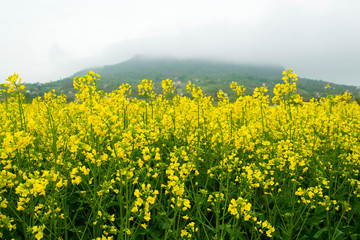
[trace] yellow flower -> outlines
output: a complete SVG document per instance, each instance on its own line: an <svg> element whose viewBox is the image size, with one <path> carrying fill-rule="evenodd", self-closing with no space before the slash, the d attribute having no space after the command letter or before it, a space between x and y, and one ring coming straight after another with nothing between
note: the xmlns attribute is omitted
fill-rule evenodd
<svg viewBox="0 0 360 240"><path fill-rule="evenodd" d="M187 230L183 229L181 231L181 237L187 236L189 234Z"/></svg>
<svg viewBox="0 0 360 240"><path fill-rule="evenodd" d="M150 216L151 213L149 212L145 212L144 220L149 221L150 221L151 217Z"/></svg>
<svg viewBox="0 0 360 240"><path fill-rule="evenodd" d="M35 236L36 239L39 240L43 238L43 232L41 231L39 232L37 232L37 234Z"/></svg>

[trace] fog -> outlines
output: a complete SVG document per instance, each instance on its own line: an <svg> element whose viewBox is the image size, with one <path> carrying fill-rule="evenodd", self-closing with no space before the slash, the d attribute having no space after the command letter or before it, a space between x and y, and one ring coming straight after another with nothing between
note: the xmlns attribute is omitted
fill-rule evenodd
<svg viewBox="0 0 360 240"><path fill-rule="evenodd" d="M357 69L360 63L360 16L357 11L360 7L360 2L354 0L342 1L320 0L297 0L291 1L269 0L239 1L189 0L176 2L168 1L64 1L56 0L14 1L6 0L0 2L0 83L16 71L23 78L23 82L43 82L52 81L67 77L84 68L114 64L124 61L137 54L155 56L168 56L182 58L203 58L246 63L282 65L286 68L293 68L296 73L302 77L352 85L360 86L360 73Z"/></svg>

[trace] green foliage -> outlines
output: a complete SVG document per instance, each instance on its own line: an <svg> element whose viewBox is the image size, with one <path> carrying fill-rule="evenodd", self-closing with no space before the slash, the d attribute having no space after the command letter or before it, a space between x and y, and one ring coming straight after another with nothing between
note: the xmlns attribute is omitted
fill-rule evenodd
<svg viewBox="0 0 360 240"><path fill-rule="evenodd" d="M304 102L297 95L295 74L288 70L283 73L284 83L276 86L275 93L276 106L269 107L268 89L263 86L256 88L251 96L243 96L244 87L235 82L231 83L231 88L238 96L235 102L229 102L223 91L218 91L219 103L215 104L195 83L189 83L186 87L189 97L174 96L175 87L170 79L162 81L163 95L153 93L153 82L145 78L138 87L139 93L145 100L128 98L133 88L125 83L108 95L96 88L100 76L91 71L87 76L73 78L77 101L67 104L65 95L58 95L53 90L29 104L23 102L24 87L16 74L8 78L8 83L0 86L0 95L7 98L0 105L0 185L0 238L7 239L128 239L268 239L359 239L360 220L360 131L360 105L350 101L350 93Z"/></svg>
<svg viewBox="0 0 360 240"><path fill-rule="evenodd" d="M360 97L356 97L355 100L360 106Z"/></svg>
<svg viewBox="0 0 360 240"><path fill-rule="evenodd" d="M107 92L111 92L119 87L122 83L127 83L134 86L140 84L142 79L146 79L153 80L155 93L161 93L161 81L165 79L173 79L178 93L186 95L185 85L190 81L201 87L205 93L217 101L216 94L220 89L227 94L232 102L237 97L231 90L229 86L232 81L237 82L242 85L247 89L244 95L250 95L257 86L265 85L268 89L272 99L273 86L281 82L281 73L284 69L280 66L250 65L221 62L189 59L184 60L167 58L147 58L139 56L135 57L127 61L117 64L91 69L101 75L102 81L97 85L97 89ZM90 69L86 69L76 73L72 76L61 80L42 84L38 83L34 84L25 84L28 90L27 97L29 101L38 96L43 96L44 92L48 92L54 89L58 92L67 95L68 102L75 99L74 92L72 88L72 77L85 75ZM329 94L325 87L328 82L300 78L298 86L298 93L307 101L314 97L318 99ZM332 94L342 94L347 90L354 96L360 96L360 92L353 86L332 84Z"/></svg>

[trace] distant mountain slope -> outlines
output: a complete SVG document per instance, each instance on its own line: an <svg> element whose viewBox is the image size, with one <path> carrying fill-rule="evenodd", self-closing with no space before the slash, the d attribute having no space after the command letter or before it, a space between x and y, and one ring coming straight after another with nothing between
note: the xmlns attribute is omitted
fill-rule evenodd
<svg viewBox="0 0 360 240"><path fill-rule="evenodd" d="M147 78L153 80L155 84L155 91L161 92L161 86L160 82L164 79L171 78L176 84L177 90L179 94L186 94L185 87L189 80L203 88L206 94L210 95L215 98L217 91L221 89L229 94L230 98L234 96L229 86L232 80L244 85L247 89L246 94L251 94L255 87L266 85L269 89L270 96L274 85L281 82L282 71L285 69L280 66L266 65L235 64L235 63L193 59L157 58L153 58L140 56L136 56L126 61L118 64L86 69L78 72L72 76L63 80L42 84L28 84L27 86L30 91L29 97L33 97L38 96L54 88L57 92L66 94L70 101L74 96L74 91L72 86L73 76L84 76L91 70L101 75L101 80L98 85L99 89L109 92L115 90L123 83L129 83L135 91L142 79ZM328 82L306 79L300 79L298 83L298 89L300 94L307 99L314 97L320 97L330 93L324 88ZM333 94L339 94L348 91L356 95L359 91L353 86L331 84L333 87Z"/></svg>
<svg viewBox="0 0 360 240"><path fill-rule="evenodd" d="M150 78L155 81L160 81L164 79L173 77L182 78L190 75L195 76L200 76L207 75L211 76L215 75L218 76L229 73L234 73L258 77L279 77L283 68L280 66L263 66L239 64L215 61L192 59L159 58L154 58L139 56L135 56L129 60L115 65L105 66L100 68L88 69L78 72L73 76L80 76L86 74L89 70L93 70L101 75L104 81L119 81L123 82L127 80Z"/></svg>

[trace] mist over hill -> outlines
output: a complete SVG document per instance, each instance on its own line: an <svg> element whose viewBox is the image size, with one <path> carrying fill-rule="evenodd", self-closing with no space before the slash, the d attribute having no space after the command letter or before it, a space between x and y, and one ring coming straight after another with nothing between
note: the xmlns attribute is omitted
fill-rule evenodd
<svg viewBox="0 0 360 240"><path fill-rule="evenodd" d="M39 96L43 96L43 93L55 89L58 94L67 94L69 102L74 99L73 80L74 76L82 76L87 74L91 70L101 75L101 79L98 84L98 89L108 92L115 90L123 83L129 83L132 87L134 97L137 97L137 86L142 80L146 78L153 81L155 85L155 92L161 93L161 81L165 79L172 79L175 84L178 94L182 95L186 95L185 85L190 81L201 87L207 95L212 96L216 101L216 94L220 89L229 95L230 99L234 99L235 95L230 88L230 82L235 81L247 88L245 94L252 94L254 88L261 86L266 86L269 90L270 97L275 84L282 82L281 78L284 67L275 65L264 65L242 64L230 62L215 61L203 59L182 59L167 57L153 57L137 55L126 61L117 64L85 69L78 72L67 78L60 80L46 83L26 84L28 91L28 97L33 98ZM314 97L318 98L330 94L340 94L347 91L356 96L360 96L358 87L330 83L332 87L331 92L324 88L328 82L319 80L303 79L300 75L300 79L297 84L299 93L306 101Z"/></svg>

